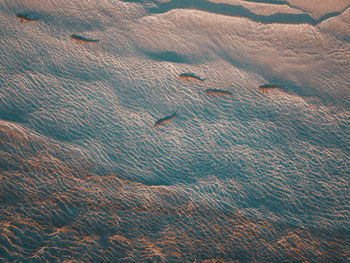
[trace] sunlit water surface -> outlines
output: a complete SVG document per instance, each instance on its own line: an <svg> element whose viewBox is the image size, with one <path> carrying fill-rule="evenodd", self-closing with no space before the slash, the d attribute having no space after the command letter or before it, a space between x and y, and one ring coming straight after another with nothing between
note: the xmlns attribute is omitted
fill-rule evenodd
<svg viewBox="0 0 350 263"><path fill-rule="evenodd" d="M349 199L350 159L350 14L349 0L278 0L137 0L132 1L106 0L0 0L0 261L59 262L70 260L77 262L348 262L350 258L350 203ZM174 113L173 118L154 126L156 121ZM258 88L266 84L280 87L264 90ZM199 77L178 77L185 73Z"/></svg>

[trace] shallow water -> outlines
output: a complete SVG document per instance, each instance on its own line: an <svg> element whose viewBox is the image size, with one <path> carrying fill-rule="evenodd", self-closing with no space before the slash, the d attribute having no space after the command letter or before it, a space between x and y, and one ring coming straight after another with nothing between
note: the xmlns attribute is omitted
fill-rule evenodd
<svg viewBox="0 0 350 263"><path fill-rule="evenodd" d="M108 0L92 1L1 0L0 5L0 213L0 261L11 262L35 261L112 262L348 262L350 258L350 204L349 200L350 158L350 12L348 0L326 1L195 0L129 1ZM210 95L206 90L224 91L231 96ZM19 12L36 21L19 21ZM272 85L279 87L261 92L261 85ZM71 35L76 35L87 41L76 41Z"/></svg>

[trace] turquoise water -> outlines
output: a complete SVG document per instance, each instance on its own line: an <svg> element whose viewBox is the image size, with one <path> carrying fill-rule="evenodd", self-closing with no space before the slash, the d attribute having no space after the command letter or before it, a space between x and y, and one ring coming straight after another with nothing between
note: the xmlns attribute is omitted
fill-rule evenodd
<svg viewBox="0 0 350 263"><path fill-rule="evenodd" d="M338 0L331 4L326 1L251 1L235 0L151 1L83 0L65 1L5 1L0 1L0 254L0 262L61 262L65 260L76 262L348 262L350 258L349 192L350 162L350 30L350 12L348 0ZM231 95L211 94L206 90L222 90ZM271 85L277 88L261 89L261 85ZM18 13L27 15L28 20L17 17ZM163 118L164 122L154 125Z"/></svg>

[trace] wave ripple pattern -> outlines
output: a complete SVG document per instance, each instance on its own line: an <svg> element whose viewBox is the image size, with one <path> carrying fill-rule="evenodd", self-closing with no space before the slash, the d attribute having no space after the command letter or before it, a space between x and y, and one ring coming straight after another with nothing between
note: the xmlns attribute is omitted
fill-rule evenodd
<svg viewBox="0 0 350 263"><path fill-rule="evenodd" d="M88 0L0 0L0 262L350 262L350 9L348 0Z"/></svg>

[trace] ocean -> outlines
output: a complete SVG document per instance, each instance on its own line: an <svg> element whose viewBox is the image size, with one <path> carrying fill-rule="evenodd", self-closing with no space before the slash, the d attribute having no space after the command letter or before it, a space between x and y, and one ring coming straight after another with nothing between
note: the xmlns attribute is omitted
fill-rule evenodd
<svg viewBox="0 0 350 263"><path fill-rule="evenodd" d="M0 262L318 262L350 262L350 0L103 0L0 0Z"/></svg>

